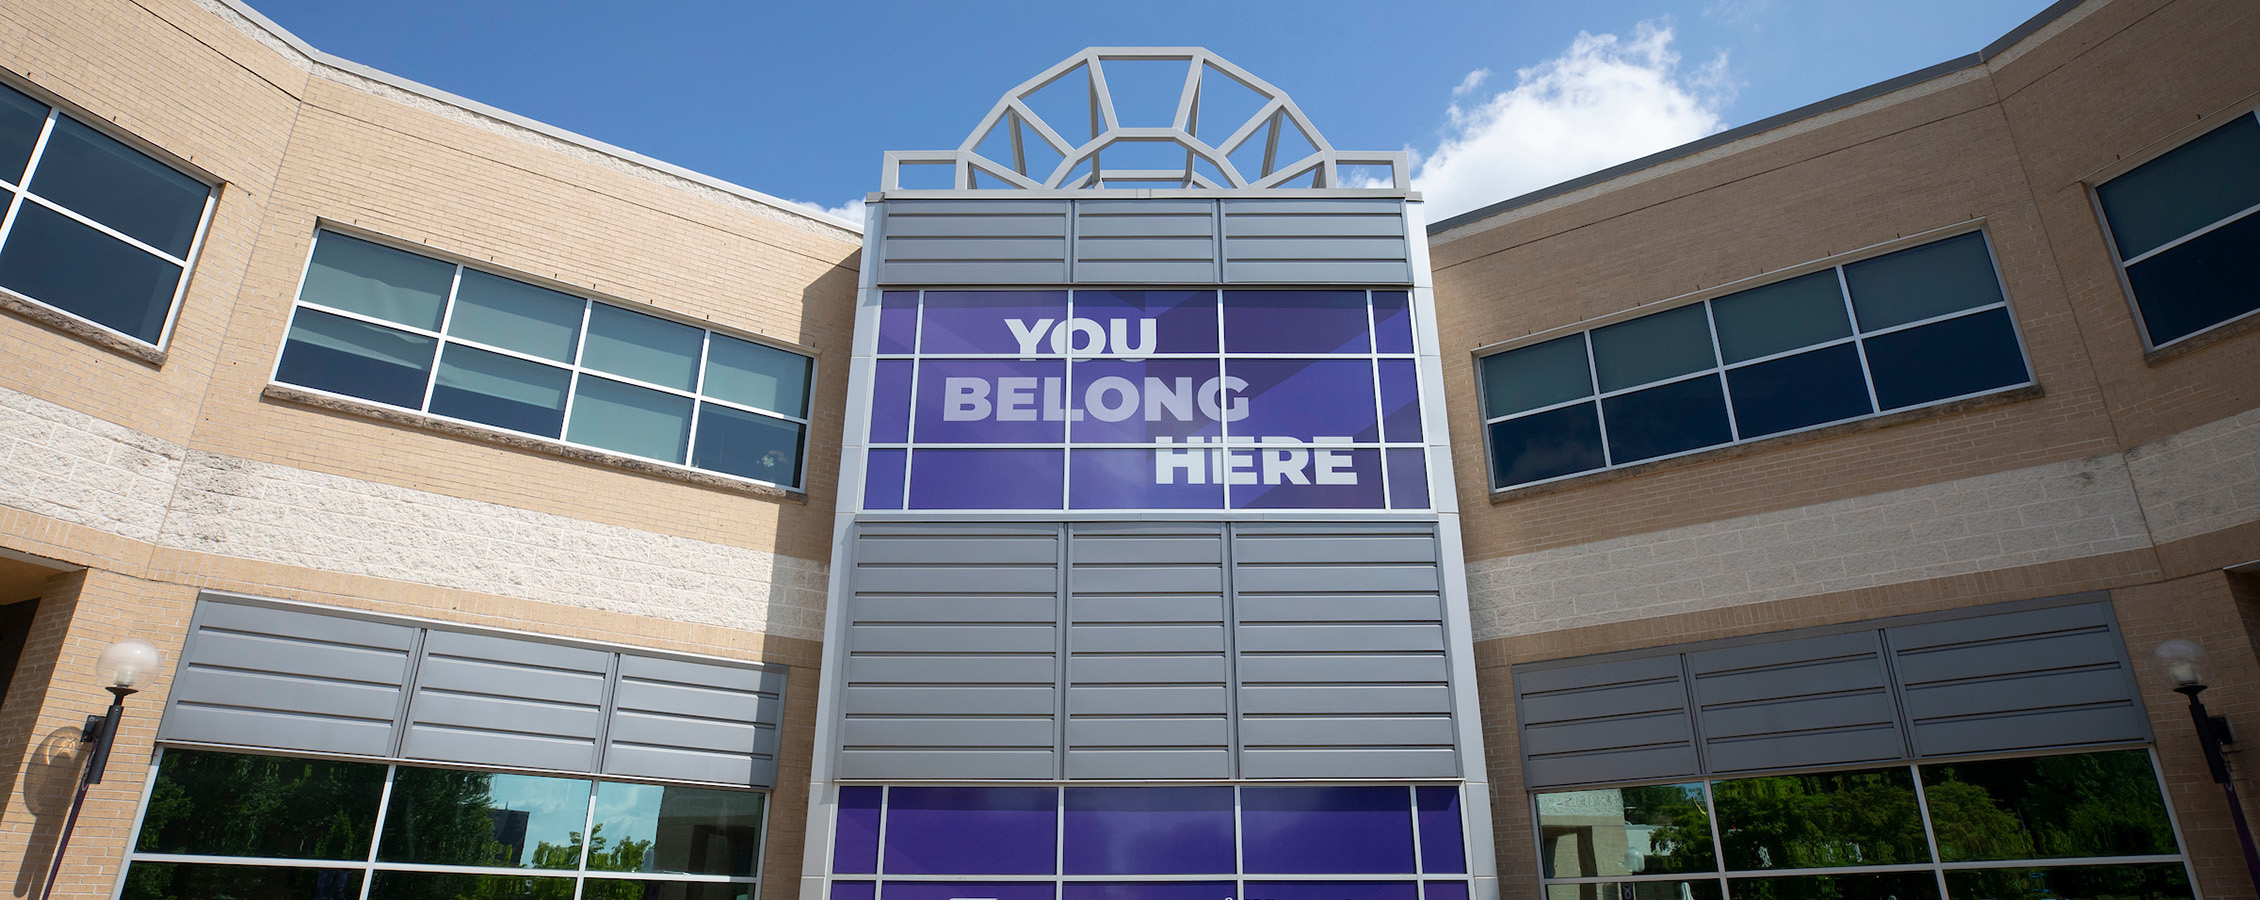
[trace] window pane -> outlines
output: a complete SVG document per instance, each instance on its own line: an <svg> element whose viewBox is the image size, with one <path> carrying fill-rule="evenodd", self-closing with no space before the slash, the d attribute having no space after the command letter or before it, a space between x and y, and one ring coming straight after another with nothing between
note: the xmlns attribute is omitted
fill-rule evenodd
<svg viewBox="0 0 2260 900"><path fill-rule="evenodd" d="M1102 882L1068 883L1063 886L1062 900L1228 900L1237 894L1236 885L1231 881L1210 882L1188 881L1168 882Z"/></svg>
<svg viewBox="0 0 2260 900"><path fill-rule="evenodd" d="M1492 418L1588 396L1593 393L1583 335L1574 335L1481 358L1485 418Z"/></svg>
<svg viewBox="0 0 2260 900"><path fill-rule="evenodd" d="M421 409L436 340L301 307L296 313L274 380L413 409Z"/></svg>
<svg viewBox="0 0 2260 900"><path fill-rule="evenodd" d="M2152 864L2002 869L1953 870L1945 873L1948 895L1955 900L2186 900L2193 897L2186 870L2182 863L2156 863Z"/></svg>
<svg viewBox="0 0 2260 900"><path fill-rule="evenodd" d="M154 345L160 338L183 270L178 266L27 200L22 205L4 248L0 248L0 285Z"/></svg>
<svg viewBox="0 0 2260 900"><path fill-rule="evenodd" d="M1301 881L1269 882L1247 881L1246 896L1258 900L1414 900L1418 896L1416 884L1408 881L1359 881L1349 882Z"/></svg>
<svg viewBox="0 0 2260 900"><path fill-rule="evenodd" d="M572 374L568 370L451 343L442 354L429 410L433 413L551 438L557 437L563 420L566 394Z"/></svg>
<svg viewBox="0 0 2260 900"><path fill-rule="evenodd" d="M67 116L58 116L30 184L31 192L177 257L185 257L192 245L210 187Z"/></svg>
<svg viewBox="0 0 2260 900"><path fill-rule="evenodd" d="M135 848L136 852L335 860L365 859L369 848L386 770L384 765L171 749L164 753Z"/></svg>
<svg viewBox="0 0 2260 900"><path fill-rule="evenodd" d="M1243 865L1246 873L1308 874L1407 873L1415 871L1410 798L1404 787L1248 787L1241 790Z"/></svg>
<svg viewBox="0 0 2260 900"><path fill-rule="evenodd" d="M1466 871L1465 848L1462 831L1458 789L1451 787L1417 787L1415 791L1420 834L1423 873L1429 874L1462 873Z"/></svg>
<svg viewBox="0 0 2260 900"><path fill-rule="evenodd" d="M583 352L582 365L668 387L691 391L695 387L699 357L704 333L701 329L599 303L590 306L588 333Z"/></svg>
<svg viewBox="0 0 2260 900"><path fill-rule="evenodd" d="M1225 351L1233 353L1367 353L1370 347L1367 301L1364 291L1224 291L1223 327Z"/></svg>
<svg viewBox="0 0 2260 900"><path fill-rule="evenodd" d="M811 361L807 357L772 347L715 334L711 336L703 393L708 396L797 417L805 417L808 373Z"/></svg>
<svg viewBox="0 0 2260 900"><path fill-rule="evenodd" d="M1924 789L1943 862L2175 854L2178 848L2147 752L2140 750L1923 766Z"/></svg>
<svg viewBox="0 0 2260 900"><path fill-rule="evenodd" d="M1602 402L1611 460L1619 465L1727 442L1733 438L1727 420L1724 396L1718 376L1709 375L1613 397Z"/></svg>
<svg viewBox="0 0 2260 900"><path fill-rule="evenodd" d="M1604 393L1689 373L1716 365L1707 317L1702 304L1691 305L1600 328L1591 332L1594 361L1600 389Z"/></svg>
<svg viewBox="0 0 2260 900"><path fill-rule="evenodd" d="M1836 271L1831 269L1713 299L1711 303L1718 330L1720 349L1728 363L1770 355L1851 335Z"/></svg>
<svg viewBox="0 0 2260 900"><path fill-rule="evenodd" d="M369 900L573 900L576 879L566 877L545 877L412 872L379 871L373 874Z"/></svg>
<svg viewBox="0 0 2260 900"><path fill-rule="evenodd" d="M759 852L763 796L754 792L606 782L598 785L588 870L750 876L755 874Z"/></svg>
<svg viewBox="0 0 2260 900"><path fill-rule="evenodd" d="M883 871L895 874L1052 874L1054 866L1057 795L1054 788L1015 787L896 787L889 791ZM894 900L899 884L889 884L885 892ZM942 896L1003 897L985 893ZM1041 885L1048 897L1051 885Z"/></svg>
<svg viewBox="0 0 2260 900"><path fill-rule="evenodd" d="M1998 309L1864 340L1879 407L1885 411L2022 383L2029 380L2007 310Z"/></svg>
<svg viewBox="0 0 2260 900"><path fill-rule="evenodd" d="M678 882L604 879L591 879L586 882L580 895L581 900L751 900L756 885L744 883Z"/></svg>
<svg viewBox="0 0 2260 900"><path fill-rule="evenodd" d="M877 351L884 354L907 354L915 352L918 303L918 291L891 291L882 293Z"/></svg>
<svg viewBox="0 0 2260 900"><path fill-rule="evenodd" d="M2096 189L2122 258L2132 258L2260 202L2260 122L2248 113Z"/></svg>
<svg viewBox="0 0 2260 900"><path fill-rule="evenodd" d="M1494 483L1502 488L1605 467L1596 405L1590 402L1489 425Z"/></svg>
<svg viewBox="0 0 2260 900"><path fill-rule="evenodd" d="M1691 783L1541 794L1536 798L1539 820L1543 877L1556 878L1716 871L1707 805L1701 783Z"/></svg>
<svg viewBox="0 0 2260 900"><path fill-rule="evenodd" d="M1404 292L1375 291L1373 297L1377 353L1413 353L1415 348L1408 294Z"/></svg>
<svg viewBox="0 0 2260 900"><path fill-rule="evenodd" d="M362 874L359 870L174 863L141 861L130 864L120 896L122 900L345 900L359 900Z"/></svg>
<svg viewBox="0 0 2260 900"><path fill-rule="evenodd" d="M467 268L462 273L454 311L448 321L448 334L562 362L572 362L586 302L582 298Z"/></svg>
<svg viewBox="0 0 2260 900"><path fill-rule="evenodd" d="M690 430L691 399L583 374L575 390L574 407L566 438L573 442L681 464Z"/></svg>
<svg viewBox="0 0 2260 900"><path fill-rule="evenodd" d="M1733 900L1938 900L1937 877L1928 871L1866 874L1815 875L1760 878L1738 878L1729 880L1728 895Z"/></svg>
<svg viewBox="0 0 2260 900"><path fill-rule="evenodd" d="M590 782L583 780L402 766L397 768L377 858L384 862L552 869L578 868L581 832L585 825ZM382 892L387 882L381 873L375 886ZM503 884L516 885L521 879L508 879ZM536 896L507 892L505 896Z"/></svg>
<svg viewBox="0 0 2260 900"><path fill-rule="evenodd" d="M833 869L835 873L867 874L876 872L881 805L884 789L876 786L850 786L839 789L833 846Z"/></svg>
<svg viewBox="0 0 2260 900"><path fill-rule="evenodd" d="M1844 270L1855 313L1862 331L1870 331L2002 301L2001 292L1982 233L1974 232L1847 265Z"/></svg>
<svg viewBox="0 0 2260 900"><path fill-rule="evenodd" d="M2260 277L2256 277L2254 260L2260 259L2260 213L2221 228L2127 268L2127 276L2153 345L2162 344L2260 309Z"/></svg>
<svg viewBox="0 0 2260 900"><path fill-rule="evenodd" d="M697 441L692 463L695 467L788 486L799 485L803 425L705 402L701 407Z"/></svg>
<svg viewBox="0 0 2260 900"><path fill-rule="evenodd" d="M1880 770L1766 777L1716 782L1712 787L1727 870L1788 869L1929 862L1929 856L1910 773L1905 767ZM1742 896L1738 886L1729 892Z"/></svg>
<svg viewBox="0 0 2260 900"><path fill-rule="evenodd" d="M49 111L47 106L4 85L0 85L0 181L18 183L36 143Z"/></svg>
<svg viewBox="0 0 2260 900"><path fill-rule="evenodd" d="M1737 425L1743 438L1748 439L1873 413L1856 346L1848 343L1727 371Z"/></svg>
<svg viewBox="0 0 2260 900"><path fill-rule="evenodd" d="M1720 882L1715 878L1699 878L1681 881L1677 880L1577 884L1545 884L1545 900L1717 900L1721 897Z"/></svg>
<svg viewBox="0 0 2260 900"><path fill-rule="evenodd" d="M1067 788L1065 797L1064 858L1065 874L1230 874L1236 871L1234 859L1233 789L1228 787L1163 787Z"/></svg>
<svg viewBox="0 0 2260 900"><path fill-rule="evenodd" d="M300 297L304 301L360 313L428 330L437 330L456 269L455 265L333 233L320 233Z"/></svg>

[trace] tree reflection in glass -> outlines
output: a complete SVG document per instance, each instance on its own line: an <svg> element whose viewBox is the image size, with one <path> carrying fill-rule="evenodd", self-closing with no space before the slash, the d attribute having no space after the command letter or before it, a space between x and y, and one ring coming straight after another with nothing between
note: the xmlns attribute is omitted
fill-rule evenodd
<svg viewBox="0 0 2260 900"><path fill-rule="evenodd" d="M342 860L365 858L387 767L382 764L341 762L177 749L168 749L162 758L135 849L140 852L303 859Z"/></svg>
<svg viewBox="0 0 2260 900"><path fill-rule="evenodd" d="M569 869L578 867L582 829L588 807L590 782L583 780L402 766L396 774L378 854L381 861L430 864Z"/></svg>
<svg viewBox="0 0 2260 900"><path fill-rule="evenodd" d="M1929 871L1863 874L1817 875L1730 879L1728 889L1730 900L1938 900L1936 877Z"/></svg>
<svg viewBox="0 0 2260 900"><path fill-rule="evenodd" d="M1542 861L1545 877L1576 877L1716 871L1707 808L1701 783L1645 786L1542 794L1537 797L1541 832Z"/></svg>
<svg viewBox="0 0 2260 900"><path fill-rule="evenodd" d="M1905 768L1864 771L1765 777L1715 782L1713 786L1726 866L1730 870L1789 869L1930 862L1911 772Z"/></svg>
<svg viewBox="0 0 2260 900"><path fill-rule="evenodd" d="M762 812L762 796L756 793L669 786L607 782L598 785L592 843L587 868L592 871L626 871L749 876L756 873Z"/></svg>
<svg viewBox="0 0 2260 900"><path fill-rule="evenodd" d="M2178 850L2147 751L2136 750L1922 766L1923 787L1944 862L2169 854Z"/></svg>
<svg viewBox="0 0 2260 900"><path fill-rule="evenodd" d="M1948 891L1955 900L2186 900L2193 896L2184 865L2178 862L2131 865L1959 870L1949 870L1945 875Z"/></svg>

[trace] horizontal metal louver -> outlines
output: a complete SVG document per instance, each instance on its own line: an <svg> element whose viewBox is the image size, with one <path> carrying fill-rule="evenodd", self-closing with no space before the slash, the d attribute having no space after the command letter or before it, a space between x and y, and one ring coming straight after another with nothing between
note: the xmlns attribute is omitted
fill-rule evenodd
<svg viewBox="0 0 2260 900"><path fill-rule="evenodd" d="M1412 276L1404 201L1390 198L1060 200L999 198L942 200L900 199L884 203L877 245L877 283L892 286L1055 286L1079 284L1411 285Z"/></svg>
<svg viewBox="0 0 2260 900"><path fill-rule="evenodd" d="M385 756L393 752L409 669L420 632L415 627L294 611L205 601L198 605L159 730L159 741L187 741L318 752Z"/></svg>
<svg viewBox="0 0 2260 900"><path fill-rule="evenodd" d="M411 703L401 753L404 758L576 771L591 771L596 759L596 740L603 718L612 653L501 637L435 631L428 636Z"/></svg>
<svg viewBox="0 0 2260 900"><path fill-rule="evenodd" d="M1068 201L1035 200L897 201L886 203L878 273L879 282L890 284L1062 284L1068 282Z"/></svg>
<svg viewBox="0 0 2260 900"><path fill-rule="evenodd" d="M1224 536L1222 526L1120 525L1075 527L1070 551L1067 713L1067 771L1070 778L1222 778L1230 776L1230 689L1224 567Z"/></svg>

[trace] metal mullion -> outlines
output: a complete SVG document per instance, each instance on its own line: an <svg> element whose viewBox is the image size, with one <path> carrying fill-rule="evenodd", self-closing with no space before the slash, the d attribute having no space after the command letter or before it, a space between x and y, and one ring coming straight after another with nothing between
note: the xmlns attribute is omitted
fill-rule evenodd
<svg viewBox="0 0 2260 900"><path fill-rule="evenodd" d="M1416 880L1416 897L1425 897L1424 866L1424 855L1419 817L1421 812L1418 799L1418 785L1406 785L1411 813L1411 826L1414 869L1413 875Z"/></svg>
<svg viewBox="0 0 2260 900"><path fill-rule="evenodd" d="M1840 345L1858 340L1857 333L1841 337L1806 345L1795 348L1724 364L1721 368L1726 371L1737 370Z"/></svg>
<svg viewBox="0 0 2260 900"><path fill-rule="evenodd" d="M1066 291L1065 318L1059 327L1064 329L1065 351L1062 363L1060 410L1062 478L1058 510L1072 510L1071 493L1073 478L1071 462L1073 421L1066 411L1073 405L1073 375L1077 367L1074 349L1074 331L1070 326L1074 319L1076 290ZM1065 741L1065 707L1066 685L1063 672L1061 687L1061 727L1059 771L1064 777L1067 752ZM1065 656L1064 631L1063 627L1062 644L1063 661ZM1071 229L1074 215L1068 216ZM1102 348L1105 339L1102 334ZM1063 540L1069 537L1063 533Z"/></svg>
<svg viewBox="0 0 2260 900"><path fill-rule="evenodd" d="M381 871L391 871L420 873L484 875L511 877L559 878L576 878L578 873L573 870L523 867L467 866L389 862L381 866Z"/></svg>
<svg viewBox="0 0 2260 900"><path fill-rule="evenodd" d="M2122 260L2122 265L2130 267L2227 226L2260 211L2260 203L2235 212L2219 220L2189 232L2182 236L2153 248L2131 259Z"/></svg>
<svg viewBox="0 0 2260 900"><path fill-rule="evenodd" d="M1244 813L1242 799L1243 785L1233 784L1234 866L1234 878L1240 897L1245 897L1244 829L1243 825ZM1232 532L1228 527L1224 535L1228 543L1233 540Z"/></svg>
<svg viewBox="0 0 2260 900"><path fill-rule="evenodd" d="M1723 843L1712 780L1705 777L1699 781L1703 791L1707 823L1711 838L1714 858L1714 873L1721 898L1727 898L1733 896L1727 891L1726 872L1724 865Z"/></svg>
<svg viewBox="0 0 2260 900"><path fill-rule="evenodd" d="M1591 398L1594 404L1604 457L1603 469L1615 466L1611 452L1605 413L1601 400L1597 377L1597 371L1591 337L1591 329L1580 333L1581 341L1585 349L1588 366L1589 385L1592 391Z"/></svg>
<svg viewBox="0 0 2260 900"><path fill-rule="evenodd" d="M179 317L193 272L193 261L198 258L216 212L218 188L208 187L205 204L183 265L183 271L170 302L167 314L156 345L161 348L167 345Z"/></svg>
<svg viewBox="0 0 2260 900"><path fill-rule="evenodd" d="M1621 882L1645 882L1697 880L1708 877L1716 877L1720 874L1716 872L1688 872L1686 873L1643 873L1612 875L1578 876L1543 878L1541 883L1549 885L1576 885Z"/></svg>
<svg viewBox="0 0 2260 900"><path fill-rule="evenodd" d="M916 294L912 339L913 351L906 425L905 445L916 444L919 419L917 405L921 372L924 356L922 350L925 289L919 289ZM901 486L896 509L910 511L909 497L912 481L915 450L906 449L903 456ZM877 384L876 369L874 365L873 390L875 398ZM866 464L868 465L869 450L866 446ZM857 507L863 506L859 499ZM885 299L882 292L882 307Z"/></svg>
<svg viewBox="0 0 2260 900"><path fill-rule="evenodd" d="M1483 424L1487 426L1510 420L1553 411L1582 404L1596 402L1598 398L1590 393L1577 398L1522 410L1484 420Z"/></svg>
<svg viewBox="0 0 2260 900"><path fill-rule="evenodd" d="M1710 340L1714 355L1714 366L1712 370L1718 377L1726 412L1730 427L1730 443L1739 443L1742 439L1732 400L1731 388L1725 377L1725 364L1716 322L1711 303L1707 300L1701 303L1706 317Z"/></svg>
<svg viewBox="0 0 2260 900"><path fill-rule="evenodd" d="M881 795L876 852L871 877L875 880L882 878L887 874L885 870L887 826L888 814L891 804L891 786L880 785ZM834 835L826 836L828 840L836 840L836 831ZM826 872L828 880L834 873Z"/></svg>
<svg viewBox="0 0 2260 900"><path fill-rule="evenodd" d="M381 791L369 851L363 862L362 870L363 876L359 900L367 900L373 884L376 864L384 829L384 822L389 813L389 805L399 766L395 764L387 764L386 776Z"/></svg>
<svg viewBox="0 0 2260 900"><path fill-rule="evenodd" d="M411 325L407 325L360 312L331 307L318 302L301 300L296 302L297 306L394 330L408 332L419 336L442 340L446 339L444 333Z"/></svg>
<svg viewBox="0 0 2260 900"><path fill-rule="evenodd" d="M1221 487L1221 509L1227 511L1234 509L1232 501L1233 487L1228 473L1229 451L1222 448L1229 444L1232 430L1228 409L1222 394L1224 383L1221 379L1229 376L1227 363L1232 355L1225 341L1225 303L1222 288L1216 292L1216 332L1218 348L1214 355L1217 365L1219 392L1218 436L1216 442L1218 448L1210 453L1211 475ZM1219 207L1219 233L1221 236L1221 207Z"/></svg>
<svg viewBox="0 0 2260 900"><path fill-rule="evenodd" d="M633 386L694 400L702 399L698 393L651 382L647 382L633 377L583 366L581 370L595 376Z"/></svg>
<svg viewBox="0 0 2260 900"><path fill-rule="evenodd" d="M188 266L186 260L164 251L91 218L29 191L28 185L19 191L19 196L29 199L50 210L63 215L79 223L96 229L104 234L184 269ZM208 186L208 200L210 194Z"/></svg>
<svg viewBox="0 0 2260 900"><path fill-rule="evenodd" d="M690 422L686 437L684 464L695 468L696 452L699 425L703 417L703 406L705 399L703 391L713 332L705 329L702 333L701 346L697 370L694 374L694 387L691 397L693 401Z"/></svg>
<svg viewBox="0 0 2260 900"><path fill-rule="evenodd" d="M163 744L154 747L131 825L127 832L128 842L126 861L118 871L110 896L115 900L122 895L126 874L137 854L133 850L143 826L150 799L154 792L163 756L167 749Z"/></svg>
<svg viewBox="0 0 2260 900"><path fill-rule="evenodd" d="M2148 759L2154 782L2165 810L2178 854L2182 859L2186 877L2196 900L2202 900L2204 896L2189 862L2189 854L2179 817L2174 807L2170 790L2163 776L2163 771L2154 744L2146 744L2141 747Z"/></svg>
<svg viewBox="0 0 2260 900"><path fill-rule="evenodd" d="M1970 307L1953 312L1936 315L1917 320L1876 329L1860 336L1864 338L1880 336L1914 329L1933 324L1997 309L2006 309L2008 304L2004 300Z"/></svg>
<svg viewBox="0 0 2260 900"><path fill-rule="evenodd" d="M1847 320L1853 327L1855 345L1859 358L1868 398L1870 402L1870 415L1880 415L1883 411L1876 391L1874 376L1865 350L1864 339L1856 310L1852 305L1848 283L1843 266L1835 266L1834 270Z"/></svg>
<svg viewBox="0 0 2260 900"><path fill-rule="evenodd" d="M193 854L137 853L130 855L130 861L201 864L261 866L277 866L301 868L338 869L353 869L362 867L363 863L350 860L334 860L263 857L245 857Z"/></svg>
<svg viewBox="0 0 2260 900"><path fill-rule="evenodd" d="M810 424L809 420L790 416L782 413L746 404L738 403L708 396L700 395L698 398L701 403L711 403L723 407L779 419L803 425Z"/></svg>
<svg viewBox="0 0 2260 900"><path fill-rule="evenodd" d="M1939 864L1942 870L1960 871L2005 868L2050 868L2079 866L2157 864L2185 861L2186 857L2180 854L2149 854L2143 855L2071 857L2061 858L1966 861Z"/></svg>
<svg viewBox="0 0 2260 900"><path fill-rule="evenodd" d="M1911 775L1918 806L1918 810L1931 861L1939 898L1949 897L1944 877L1943 858L1940 852L1930 809L1927 800L1927 789L1923 782L1920 763L1911 762L1906 765Z"/></svg>
<svg viewBox="0 0 2260 900"><path fill-rule="evenodd" d="M57 109L51 106L49 114L43 122L41 133L36 139L32 152L26 161L20 183L15 187L7 211L5 221L0 221L0 247L4 247L15 223L24 198L28 193L28 186L42 158L52 132L54 120L59 113Z"/></svg>
<svg viewBox="0 0 2260 900"><path fill-rule="evenodd" d="M1610 399L1655 388L1697 379L1705 375L1721 373L1722 368L1715 365L1699 370L1639 384L1632 387L1622 388L1596 395L1595 399Z"/></svg>
<svg viewBox="0 0 2260 900"><path fill-rule="evenodd" d="M573 413L582 371L581 360L588 335L591 313L594 301L584 297L584 307L582 319L569 365L571 369L558 440L564 443L573 423Z"/></svg>
<svg viewBox="0 0 2260 900"><path fill-rule="evenodd" d="M471 339L450 335L444 335L444 339L449 343L462 345L473 349L557 368L572 368L572 364L545 357Z"/></svg>
<svg viewBox="0 0 2260 900"><path fill-rule="evenodd" d="M1379 369L1378 333L1372 301L1374 292L1370 289L1364 292L1368 330L1369 350L1369 373L1374 387L1375 431L1377 442L1385 442L1387 435L1385 429L1386 405L1382 397L1382 387ZM1388 459L1387 452L1377 452L1377 469L1381 475L1382 489L1381 508L1386 509L1392 508ZM1408 316L1409 320L1410 295L1408 291Z"/></svg>
<svg viewBox="0 0 2260 900"><path fill-rule="evenodd" d="M594 817L594 808L598 783L593 777L589 782L587 799L584 809L584 827L581 833L580 849L576 869L577 877L574 885L573 896L574 900L580 900L585 884L585 877L588 870L588 858L595 828ZM616 670L619 657L615 654L610 664Z"/></svg>
<svg viewBox="0 0 2260 900"><path fill-rule="evenodd" d="M429 415L432 396L436 390L437 373L444 358L447 342L445 335L451 324L464 267L458 263L452 275L450 288L443 309L443 315L439 330L440 341L435 351L434 360L427 378L427 384L422 403L418 410Z"/></svg>

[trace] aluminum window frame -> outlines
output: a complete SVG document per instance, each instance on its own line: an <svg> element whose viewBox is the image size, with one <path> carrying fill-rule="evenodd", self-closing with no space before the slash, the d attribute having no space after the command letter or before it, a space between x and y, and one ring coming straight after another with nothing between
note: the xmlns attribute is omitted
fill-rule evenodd
<svg viewBox="0 0 2260 900"><path fill-rule="evenodd" d="M1850 423L1896 416L2030 388L2040 383L1992 239L1981 218L1791 267L1589 321L1471 350L1483 453L1482 464L1492 497L1539 486L1556 484L1655 463L1777 440ZM2007 312L2019 359L2028 377L2022 382L1882 410L1866 345L1868 340L1947 321L1984 314L1997 309ZM1854 264L1969 234L1980 233L2001 300L1880 328L1863 329L1854 308L1845 268ZM1734 410L1728 372L1846 344L1855 345L1871 412L1744 438ZM1833 269L1850 335L1729 363L1722 353L1713 302L1737 294ZM1608 434L1605 400L1705 377L1720 380L1730 440L1629 462L1618 462ZM1715 361L1710 367L1607 391L1600 390L1592 334L1599 329L1699 304L1704 307ZM1604 463L1601 467L1501 486L1497 481L1491 431L1495 424L1581 405L1595 405ZM1581 397L1494 416L1488 415L1485 359L1565 337L1580 337L1586 352L1589 393Z"/></svg>
<svg viewBox="0 0 2260 900"><path fill-rule="evenodd" d="M2160 343L2153 338L2129 276L2131 267L2212 232L2260 214L2260 204L2255 204L2161 244L2130 259L2122 253L2101 196L2102 187L2242 118L2260 118L2260 108L2250 108L2233 115L2224 117L2190 133L2170 145L2159 147L2138 157L2139 162L2123 162L2109 170L2109 177L2091 177L2083 182L2124 299L2146 351L2153 353L2184 345L2233 326L2260 318L2260 307Z"/></svg>
<svg viewBox="0 0 2260 900"><path fill-rule="evenodd" d="M0 179L0 198L4 198L5 213L0 213L0 249L5 249L24 203L30 202L180 269L157 340L150 342L47 301L1 285L0 291L128 344L162 353L167 351L200 255L215 216L218 196L225 181L179 161L138 138L124 133L114 124L96 116L76 114L43 91L8 79L0 79L0 89L11 89L49 108L18 182ZM30 186L37 174L59 117L66 117L89 130L112 139L158 163L207 187L195 230L186 254L177 257L34 192Z"/></svg>
<svg viewBox="0 0 2260 900"><path fill-rule="evenodd" d="M1544 860L1544 835L1538 798L1544 795L1647 786L1699 784L1703 791L1706 815L1712 835L1713 869L1707 872L1549 877L1541 866L1536 870L1541 894L1552 886L1648 882L1714 881L1723 900L1733 900L1728 882L1738 879L1816 875L1851 875L1933 872L1940 900L1958 900L1947 891L1946 872L1968 870L2057 868L2078 866L2180 863L2194 900L2204 900L2204 893L2192 865L2192 857L2156 747L2150 743L2084 746L2036 752L2009 752L1876 764L1858 764L1761 770L1720 775L1699 775L1570 786L1527 793L1533 859ZM1990 761L2034 759L2140 749L2145 752L2178 854L2167 854L1941 862L1921 767ZM1777 776L1889 770L1904 768L1910 774L1930 862L1791 869L1729 870L1724 857L1714 787L1716 783Z"/></svg>
<svg viewBox="0 0 2260 900"><path fill-rule="evenodd" d="M819 358L815 350L748 333L729 330L654 308L612 300L523 273L471 263L462 258L410 245L405 241L324 221L317 223L268 376L268 384L346 401L411 412L450 425L654 465L689 473L806 494ZM279 373L301 310L306 309L436 341L419 409L281 380ZM306 300L303 289L323 233L370 243L454 266L437 331ZM430 412L443 355L452 344L568 372L558 434L552 437ZM566 295L582 301L583 307L570 361L561 361L445 333L452 320L466 269ZM685 435L683 463L568 440L574 403L584 372L591 377L691 400L691 412ZM585 366L582 362L594 305L602 304L632 314L645 315L701 330L700 350L691 391ZM773 482L695 466L698 426L707 403L796 425L800 430L794 483ZM803 416L795 416L703 394L708 359L716 334L796 355L808 363L802 391Z"/></svg>
<svg viewBox="0 0 2260 900"><path fill-rule="evenodd" d="M368 900L378 871L569 879L574 881L573 899L579 900L587 880L628 880L752 885L748 900L758 900L765 873L775 790L586 773L582 774L461 764L421 763L359 756L268 751L237 747L206 747L191 743L160 742L152 754L129 831L127 847L109 896L121 900L133 862L177 863L280 868L350 870L362 872L358 900ZM584 836L576 869L549 869L387 862L378 859L397 772L403 767L583 780L589 784L581 834L586 836L594 819L598 789L606 782L750 793L763 798L753 875L748 876L645 872L611 872L586 869L590 842ZM172 749L294 759L313 759L385 766L385 772L365 859L329 860L143 852L137 848L163 756Z"/></svg>

